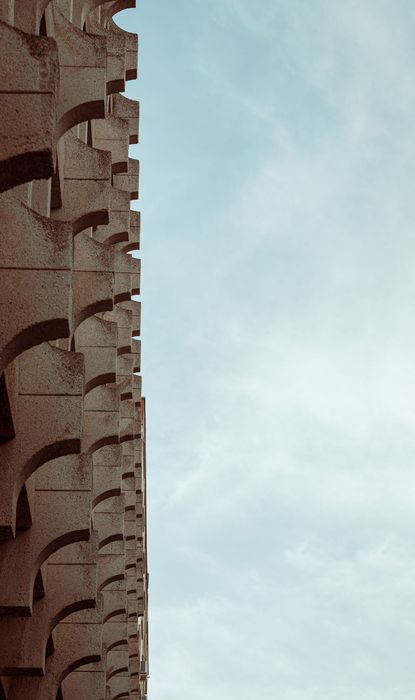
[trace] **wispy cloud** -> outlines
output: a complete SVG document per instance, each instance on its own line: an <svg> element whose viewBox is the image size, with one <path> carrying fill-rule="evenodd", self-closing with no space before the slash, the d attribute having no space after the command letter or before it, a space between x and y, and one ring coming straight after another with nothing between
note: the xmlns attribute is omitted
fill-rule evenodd
<svg viewBox="0 0 415 700"><path fill-rule="evenodd" d="M412 697L414 685L415 605L413 598L415 522L415 373L414 364L415 222L414 50L415 5L406 1L339 2L296 0L215 0L211 3L176 0L175 7L179 44L170 27L160 28L160 4L143 3L144 33L162 34L152 57L159 82L144 78L143 99L156 126L146 128L151 144L143 147L149 170L143 220L145 247L144 363L149 415L152 694L161 700L252 700L403 700ZM155 90L161 96L150 112Z"/></svg>

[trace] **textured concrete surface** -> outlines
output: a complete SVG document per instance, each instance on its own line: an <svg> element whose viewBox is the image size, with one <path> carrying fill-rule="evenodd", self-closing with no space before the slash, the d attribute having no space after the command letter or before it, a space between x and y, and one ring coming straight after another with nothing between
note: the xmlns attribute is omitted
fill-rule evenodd
<svg viewBox="0 0 415 700"><path fill-rule="evenodd" d="M0 700L106 700L147 698L148 663L147 622L148 585L146 535L145 402L141 395L140 303L130 298L140 292L140 262L128 254L140 248L140 214L131 210L131 200L138 198L139 162L129 157L129 144L138 143L139 104L119 94L137 74L137 35L122 31L112 19L118 11L135 5L133 0L0 0L1 69L0 174L0 447L1 468L0 509Z"/></svg>

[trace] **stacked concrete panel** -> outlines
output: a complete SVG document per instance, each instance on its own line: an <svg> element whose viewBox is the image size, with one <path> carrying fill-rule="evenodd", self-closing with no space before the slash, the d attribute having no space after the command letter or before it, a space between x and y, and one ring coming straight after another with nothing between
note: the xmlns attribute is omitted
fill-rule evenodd
<svg viewBox="0 0 415 700"><path fill-rule="evenodd" d="M137 76L137 35L122 31L112 19L118 11L135 5L133 0L0 0L1 65L0 136L0 691L0 700L109 700L146 698L148 673L145 430L145 403L141 395L140 358L140 304L134 297L140 293L140 262L132 253L139 249L140 213L131 209L131 201L138 198L138 162L129 157L129 144L138 143L138 104L122 95L126 82Z"/></svg>

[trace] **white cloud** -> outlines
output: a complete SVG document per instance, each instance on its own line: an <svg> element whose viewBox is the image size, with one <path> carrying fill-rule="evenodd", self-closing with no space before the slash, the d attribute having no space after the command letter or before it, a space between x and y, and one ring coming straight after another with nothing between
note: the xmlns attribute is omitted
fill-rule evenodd
<svg viewBox="0 0 415 700"><path fill-rule="evenodd" d="M222 0L215 3L196 3L176 20L186 22L197 11L187 62L194 68L194 83L184 88L199 119L180 143L206 144L182 162L171 193L167 178L148 214L146 283L153 283L145 325L144 362L148 398L149 438L152 675L151 695L161 700L252 700L405 700L413 695L415 676L412 658L415 641L414 556L415 469L414 268L415 97L413 36L415 9L406 1L336 2ZM189 129L185 102L177 107Z"/></svg>

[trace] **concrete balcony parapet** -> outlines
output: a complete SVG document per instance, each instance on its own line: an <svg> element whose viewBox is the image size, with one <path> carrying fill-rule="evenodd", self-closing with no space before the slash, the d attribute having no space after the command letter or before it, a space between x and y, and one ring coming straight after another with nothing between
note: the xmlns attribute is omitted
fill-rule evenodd
<svg viewBox="0 0 415 700"><path fill-rule="evenodd" d="M92 506L95 512L103 512L108 507L105 502L109 499L113 499L121 496L121 466L115 465L109 466L94 466L94 481Z"/></svg>
<svg viewBox="0 0 415 700"><path fill-rule="evenodd" d="M105 683L106 685L105 672L99 664L88 664L86 668L82 668L69 674L62 682L62 693L64 698L80 700L102 700L105 696Z"/></svg>
<svg viewBox="0 0 415 700"><path fill-rule="evenodd" d="M95 148L111 152L112 164L112 175L128 171L129 130L129 125L128 121L111 115L107 115L106 119L94 120L92 124L93 141Z"/></svg>
<svg viewBox="0 0 415 700"><path fill-rule="evenodd" d="M99 21L100 10L99 8L90 13L86 21L86 29L88 33L96 35L102 35L106 37L107 41L107 95L113 94L119 92L123 92L125 88L126 58L126 38L121 34L112 32L104 27Z"/></svg>
<svg viewBox="0 0 415 700"><path fill-rule="evenodd" d="M138 60L138 38L137 34L124 31L114 22L111 15L106 21L106 25L112 32L121 34L125 36L126 44L126 68L125 77L127 81L136 79L138 72L137 68ZM121 10L115 10L114 14ZM115 7L114 3L113 7Z"/></svg>
<svg viewBox="0 0 415 700"><path fill-rule="evenodd" d="M73 323L74 331L86 319L100 312L109 311L113 309L114 277L114 272L75 271L73 275Z"/></svg>
<svg viewBox="0 0 415 700"><path fill-rule="evenodd" d="M0 671L1 675L43 675L45 671L47 646L51 635L57 624L70 614L76 611L95 606L96 588L96 563L82 563L82 557L78 555L76 561L66 564L47 564L46 586L47 594L35 604L31 617L4 615L0 616L0 656L1 662Z"/></svg>
<svg viewBox="0 0 415 700"><path fill-rule="evenodd" d="M88 540L90 533L90 492L62 491L35 491L35 503L33 524L27 530L19 532L16 539L0 543L0 612L17 614L22 615L32 614L36 578L42 565L51 554L68 544L82 540ZM13 570L13 584L11 587L9 577Z"/></svg>
<svg viewBox="0 0 415 700"><path fill-rule="evenodd" d="M48 461L62 456L79 453L82 425L82 398L84 378L84 360L82 354L65 351L45 343L28 351L20 360L18 393L16 401L15 438L0 445L0 452L3 465L3 478L0 499L0 537L12 537L16 533L18 502L24 484L31 474Z"/></svg>
<svg viewBox="0 0 415 700"><path fill-rule="evenodd" d="M129 192L131 201L139 198L139 161L130 157L128 160L128 172L115 175L113 179L116 188Z"/></svg>
<svg viewBox="0 0 415 700"><path fill-rule="evenodd" d="M88 411L84 410L83 426L82 447L83 451L91 454L101 447L119 443L119 418L118 411Z"/></svg>
<svg viewBox="0 0 415 700"><path fill-rule="evenodd" d="M54 172L57 135L57 122L56 105L58 97L59 66L57 45L53 39L24 33L4 22L0 22L0 40L3 58L2 67L2 83L0 88L2 128L0 132L0 192L35 179L50 178Z"/></svg>
<svg viewBox="0 0 415 700"><path fill-rule="evenodd" d="M14 678L9 689L9 697L18 700L55 700L61 684L70 673L84 665L99 662L101 657L101 632L102 628L100 624L72 623L65 621L59 624L55 631L54 653L48 659L46 663L45 675L41 678L23 676Z"/></svg>
<svg viewBox="0 0 415 700"><path fill-rule="evenodd" d="M110 412L119 410L120 402L120 390L116 384L107 385L109 384L101 384L88 391L84 398L84 410L89 411L97 411L101 410L106 412ZM94 460L95 458L95 453L94 454Z"/></svg>
<svg viewBox="0 0 415 700"><path fill-rule="evenodd" d="M115 94L112 98L112 114L116 117L128 121L129 129L129 144L137 144L139 141L139 125L140 103L121 94Z"/></svg>
<svg viewBox="0 0 415 700"><path fill-rule="evenodd" d="M90 119L99 119L105 117L106 98L106 78L107 48L106 37L90 35L80 30L62 14L54 5L53 7L54 35L59 48L59 69L60 73L58 115L58 135L61 136L75 125Z"/></svg>
<svg viewBox="0 0 415 700"><path fill-rule="evenodd" d="M71 279L72 255L71 226L66 223L54 222L38 214L18 201L9 192L0 196L0 215L2 230L0 238L0 265L2 280L2 293L0 297L0 313L2 320L0 331L0 372L4 369L10 361L26 350L46 340L53 340L69 336L71 325Z"/></svg>

